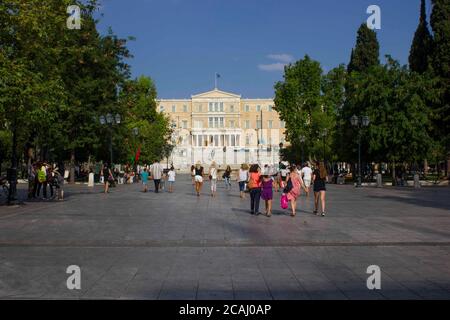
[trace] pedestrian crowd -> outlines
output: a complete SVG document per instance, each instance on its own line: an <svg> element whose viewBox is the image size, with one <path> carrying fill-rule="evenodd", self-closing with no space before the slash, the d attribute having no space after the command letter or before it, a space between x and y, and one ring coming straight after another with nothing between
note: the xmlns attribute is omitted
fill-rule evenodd
<svg viewBox="0 0 450 320"><path fill-rule="evenodd" d="M290 203L290 214L295 218L297 210L297 201L303 190L309 198L311 185L313 186L314 198L314 214L319 215L319 206L321 209L321 216L325 216L326 200L326 184L328 180L328 173L324 163L316 161L313 171L308 162L301 166L293 164L280 163L278 167L274 166L265 165L263 169L257 164L250 165L242 164L237 174L237 178L239 189L241 199L245 199L248 192L250 196L250 211L252 215L260 215L260 200L263 199L265 206L265 215L269 217L272 215L274 192L282 192L280 203L281 209L288 209ZM212 162L207 173L201 163L197 162L191 169L192 186L193 184L197 197L200 197L206 174L210 183L211 197L216 197L217 193L218 168L216 163ZM229 165L227 166L222 176L226 190L231 190L232 185L231 180L232 171Z"/></svg>

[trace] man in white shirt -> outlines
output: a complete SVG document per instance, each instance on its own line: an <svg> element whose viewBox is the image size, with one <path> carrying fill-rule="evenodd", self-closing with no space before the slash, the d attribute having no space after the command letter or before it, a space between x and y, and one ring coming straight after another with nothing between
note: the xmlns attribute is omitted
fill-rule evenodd
<svg viewBox="0 0 450 320"><path fill-rule="evenodd" d="M163 168L161 164L160 164L158 160L157 160L151 165L150 170L151 174L154 181L155 187L155 193L159 193L159 191L161 179L163 172Z"/></svg>
<svg viewBox="0 0 450 320"><path fill-rule="evenodd" d="M301 177L303 178L306 194L306 196L309 196L309 191L311 184L312 174L312 170L309 166L307 162L306 162L304 166L301 170Z"/></svg>

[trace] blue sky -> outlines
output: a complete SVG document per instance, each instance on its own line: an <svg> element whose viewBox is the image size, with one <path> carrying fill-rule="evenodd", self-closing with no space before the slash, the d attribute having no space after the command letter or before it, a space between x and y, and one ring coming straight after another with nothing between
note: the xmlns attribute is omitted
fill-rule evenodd
<svg viewBox="0 0 450 320"><path fill-rule="evenodd" d="M128 61L132 67L133 76L148 75L154 79L160 98L186 98L193 94L213 89L215 72L220 72L219 89L237 93L249 98L269 98L274 96L273 84L282 79L282 67L284 63L302 58L306 54L321 62L325 72L342 63L348 63L351 49L355 44L357 28L370 17L366 12L368 6L375 4L381 7L381 30L377 31L381 49L381 55L390 54L403 64L407 63L411 42L418 23L420 0L248 0L102 0L102 17L99 26L100 32L105 33L109 25L119 37L135 36L137 40L127 43L134 57ZM428 3L427 13L431 12Z"/></svg>

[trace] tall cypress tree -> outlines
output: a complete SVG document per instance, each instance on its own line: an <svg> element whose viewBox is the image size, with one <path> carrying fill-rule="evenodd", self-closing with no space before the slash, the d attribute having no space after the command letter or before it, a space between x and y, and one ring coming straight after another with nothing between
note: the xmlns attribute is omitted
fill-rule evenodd
<svg viewBox="0 0 450 320"><path fill-rule="evenodd" d="M450 0L433 0L433 8L431 18L431 24L434 35L433 58L433 66L436 73L447 80L450 80Z"/></svg>
<svg viewBox="0 0 450 320"><path fill-rule="evenodd" d="M359 29L357 37L356 46L352 51L351 61L348 66L348 72L351 73L352 71L363 72L370 68L372 66L379 64L379 49L380 47L377 38L376 32L368 28L366 24L362 24Z"/></svg>
<svg viewBox="0 0 450 320"><path fill-rule="evenodd" d="M432 39L428 26L426 14L426 9L425 0L421 0L420 21L417 29L415 33L410 52L409 60L410 70L420 73L424 73L428 68L429 64Z"/></svg>
<svg viewBox="0 0 450 320"><path fill-rule="evenodd" d="M438 141L440 141L447 155L446 169L448 177L450 174L450 170L448 170L450 166L450 0L432 0L433 8L431 16L431 24L434 37L433 46L432 63L434 72L440 79L440 88L442 92L438 106L435 109L435 116L436 120L434 126L437 136Z"/></svg>

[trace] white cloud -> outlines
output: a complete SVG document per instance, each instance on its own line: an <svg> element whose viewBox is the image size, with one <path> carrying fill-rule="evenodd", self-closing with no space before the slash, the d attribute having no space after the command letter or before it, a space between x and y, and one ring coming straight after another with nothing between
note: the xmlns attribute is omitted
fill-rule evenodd
<svg viewBox="0 0 450 320"><path fill-rule="evenodd" d="M281 62L288 63L292 62L294 59L292 55L288 54L269 54L267 57L267 58Z"/></svg>
<svg viewBox="0 0 450 320"><path fill-rule="evenodd" d="M262 64L258 65L258 68L263 71L283 71L286 64L284 63L278 62L280 63L266 64Z"/></svg>

